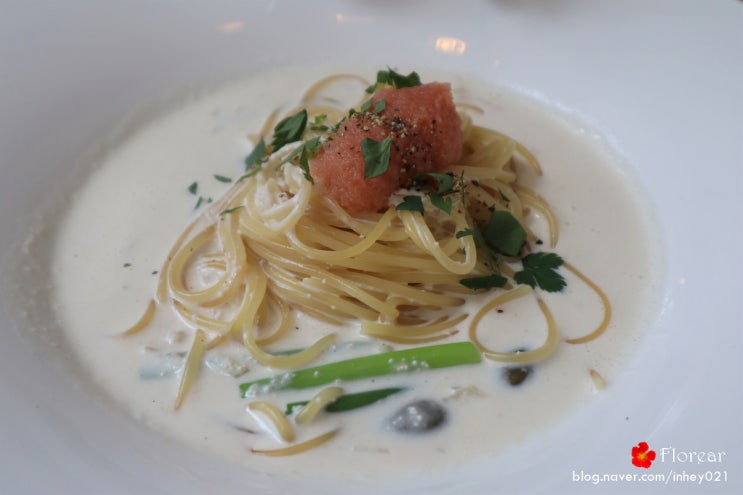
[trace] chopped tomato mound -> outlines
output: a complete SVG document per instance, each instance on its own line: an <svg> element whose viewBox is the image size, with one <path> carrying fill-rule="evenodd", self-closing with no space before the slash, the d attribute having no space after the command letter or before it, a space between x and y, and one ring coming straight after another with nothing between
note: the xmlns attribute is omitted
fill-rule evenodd
<svg viewBox="0 0 743 495"><path fill-rule="evenodd" d="M312 178L325 188L325 192L350 213L374 212L386 208L392 193L403 187L410 185L412 179L417 173L437 171L460 160L463 141L460 119L453 102L450 85L445 83L430 83L423 85L399 89L389 88L379 90L373 95L371 108L368 112L357 113L345 121L310 162ZM364 178L364 158L360 144L366 137L378 142L392 135L389 168L385 173L370 179ZM377 113L373 111L376 102L385 101L385 108Z"/></svg>

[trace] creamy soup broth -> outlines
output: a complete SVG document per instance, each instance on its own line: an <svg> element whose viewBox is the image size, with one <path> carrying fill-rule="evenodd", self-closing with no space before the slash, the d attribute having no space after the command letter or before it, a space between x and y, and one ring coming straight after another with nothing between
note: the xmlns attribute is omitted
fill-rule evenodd
<svg viewBox="0 0 743 495"><path fill-rule="evenodd" d="M524 384L513 388L502 377L503 364L485 361L481 364L376 378L374 383L348 383L349 392L396 385L410 388L372 406L347 413L323 415L311 425L296 429L299 441L338 427L338 437L316 449L293 457L267 458L251 454L250 448L273 448L281 445L272 434L250 434L241 429L264 430L246 409L248 401L239 396L238 383L270 374L256 362L244 362L251 370L237 379L224 373L219 364L244 352L236 345L211 352L182 408L173 410L179 379L180 353L189 350L192 332L176 317L160 312L149 329L124 340L114 336L135 322L153 295L161 265L173 241L204 207L195 208L197 200L217 199L229 186L213 176L239 177L252 146L246 135L257 132L272 109L292 107L312 81L324 75L316 71L281 71L193 95L135 129L110 149L72 199L56 243L52 266L54 303L68 340L85 369L116 403L158 433L167 435L190 446L263 472L359 477L399 473L415 474L477 457L494 456L539 433L601 392L588 372L596 369L611 387L648 320L657 286L658 254L649 241L650 213L626 166L602 138L560 111L514 92L447 75L423 75L424 81L447 80L453 84L455 100L477 104L484 112L471 112L476 123L507 133L525 144L540 160L545 174L538 178L528 169L521 170L528 184L549 201L560 221L560 239L555 251L603 287L613 305L613 319L604 336L583 346L561 343L553 356L536 366ZM491 313L482 325L502 328L496 336L481 337L490 345L504 350L540 346L544 339L544 321L531 297L505 306L503 313ZM563 338L577 337L593 330L602 316L600 299L567 272L568 286L564 292L543 295L555 315ZM385 420L404 403L421 398L437 399L447 408L447 423L437 431L417 435L401 434L387 429ZM342 333L340 343L320 359L334 361L383 349L379 343L365 342L351 325ZM305 345L328 330L323 324L299 315L294 333L282 347ZM311 397L313 389L265 397L278 405ZM532 214L534 229L544 234L543 218ZM452 340L466 339L466 320ZM484 299L471 297L470 314ZM195 194L187 189L195 181L199 186ZM164 360L162 352L176 353Z"/></svg>

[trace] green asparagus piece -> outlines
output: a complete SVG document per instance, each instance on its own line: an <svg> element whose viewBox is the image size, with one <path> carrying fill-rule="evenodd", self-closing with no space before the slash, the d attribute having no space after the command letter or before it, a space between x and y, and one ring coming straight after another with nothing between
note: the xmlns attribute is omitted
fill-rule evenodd
<svg viewBox="0 0 743 495"><path fill-rule="evenodd" d="M480 363L480 353L471 342L458 342L420 347L381 353L288 372L283 374L240 384L241 397L248 397L251 386L265 387L269 390L301 389L319 386L341 380L353 380L398 373L468 364Z"/></svg>

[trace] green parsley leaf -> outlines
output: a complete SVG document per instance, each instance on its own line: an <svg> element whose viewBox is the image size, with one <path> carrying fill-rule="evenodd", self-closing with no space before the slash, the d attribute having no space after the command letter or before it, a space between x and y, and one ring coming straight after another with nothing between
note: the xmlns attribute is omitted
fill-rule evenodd
<svg viewBox="0 0 743 495"><path fill-rule="evenodd" d="M508 256L517 256L526 239L526 233L524 229L518 221L510 212L503 210L493 211L488 224L483 231L483 235L487 244L494 249Z"/></svg>
<svg viewBox="0 0 743 495"><path fill-rule="evenodd" d="M360 111L363 112L367 112L371 107L372 103L372 99L371 98L367 100L360 106Z"/></svg>
<svg viewBox="0 0 743 495"><path fill-rule="evenodd" d="M388 171L391 149L392 137L390 136L379 142L366 137L361 143L361 147L365 165L364 178L373 178L383 174Z"/></svg>
<svg viewBox="0 0 743 495"><path fill-rule="evenodd" d="M491 274L491 275L476 277L465 278L460 280L459 283L464 286L473 290L482 289L499 288L504 286L507 282L507 278L498 274Z"/></svg>
<svg viewBox="0 0 743 495"><path fill-rule="evenodd" d="M380 113L386 109L386 101L387 100L383 99L376 102L375 101L373 113L378 114Z"/></svg>
<svg viewBox="0 0 743 495"><path fill-rule="evenodd" d="M428 196L432 204L442 210L447 214L451 214L452 204L452 198L448 196L443 196L438 193L432 193Z"/></svg>
<svg viewBox="0 0 743 495"><path fill-rule="evenodd" d="M424 208L421 196L414 195L410 195L403 198L403 202L397 205L396 210L399 211L416 211L422 214L424 213Z"/></svg>
<svg viewBox="0 0 743 495"><path fill-rule="evenodd" d="M552 253L539 252L526 255L522 260L523 269L514 275L514 279L517 283L529 285L533 288L537 286L543 290L550 292L560 292L566 285L565 278L555 270L565 262L559 255Z"/></svg>
<svg viewBox="0 0 743 495"><path fill-rule="evenodd" d="M265 141L262 137L257 144L246 158L245 161L245 172L252 172L252 176L259 170L262 162L266 156L267 153Z"/></svg>
<svg viewBox="0 0 743 495"><path fill-rule="evenodd" d="M193 182L188 188L189 194L190 192L193 196L194 195L197 193L198 189L198 184L197 182Z"/></svg>
<svg viewBox="0 0 743 495"><path fill-rule="evenodd" d="M285 145L294 142L299 141L304 133L307 124L308 116L305 108L293 115L285 118L276 125L273 131L273 139L271 145L274 152L277 151Z"/></svg>
<svg viewBox="0 0 743 495"><path fill-rule="evenodd" d="M217 174L214 174L213 176L217 181L225 183L231 183L232 181L232 179L228 177Z"/></svg>

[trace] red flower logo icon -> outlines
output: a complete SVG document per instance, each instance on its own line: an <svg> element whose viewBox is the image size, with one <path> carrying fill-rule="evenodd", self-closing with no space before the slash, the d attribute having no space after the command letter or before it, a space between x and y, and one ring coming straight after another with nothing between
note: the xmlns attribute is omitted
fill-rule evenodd
<svg viewBox="0 0 743 495"><path fill-rule="evenodd" d="M632 447L631 453L632 455L632 464L639 468L643 468L647 469L651 466L652 462L656 458L656 454L654 450L649 450L649 445L645 442L641 442L636 446Z"/></svg>

